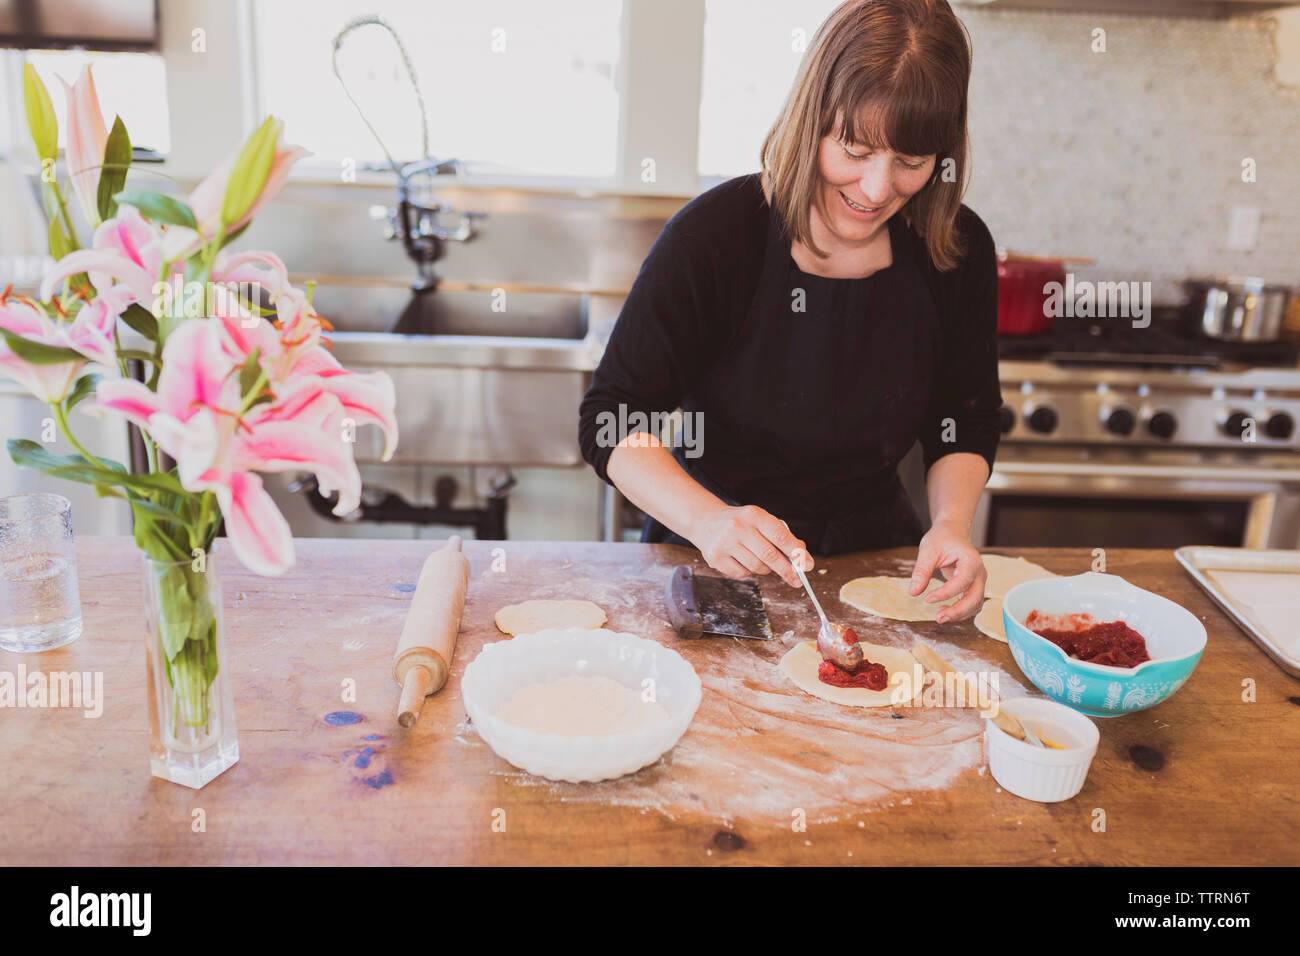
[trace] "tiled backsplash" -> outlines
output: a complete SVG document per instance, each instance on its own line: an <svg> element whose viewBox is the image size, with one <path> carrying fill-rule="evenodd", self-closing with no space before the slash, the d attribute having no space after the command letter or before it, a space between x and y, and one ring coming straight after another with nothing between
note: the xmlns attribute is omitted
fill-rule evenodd
<svg viewBox="0 0 1300 956"><path fill-rule="evenodd" d="M1075 269L1080 278L1114 281L1151 281L1156 302L1182 301L1178 280L1196 274L1246 273L1300 286L1300 91L1274 80L1274 24L1268 18L1209 20L1106 14L961 9L974 46L970 121L974 162L967 202L985 219L999 245L1025 252L1094 257L1097 266ZM1227 249L1229 216L1233 206L1255 206L1261 213L1256 247L1248 252ZM1242 182L1242 162L1254 158L1258 181ZM1092 52L1093 30L1105 29L1106 52Z"/></svg>

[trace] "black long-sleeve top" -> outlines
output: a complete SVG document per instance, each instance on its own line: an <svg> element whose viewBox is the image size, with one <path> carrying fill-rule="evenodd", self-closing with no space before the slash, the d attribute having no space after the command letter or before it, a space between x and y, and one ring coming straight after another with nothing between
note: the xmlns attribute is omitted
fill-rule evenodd
<svg viewBox="0 0 1300 956"><path fill-rule="evenodd" d="M996 339L997 281L994 242L985 224L965 205L955 220L965 250L959 264L947 273L936 270L921 238L896 214L889 220L892 265L862 279L837 279L802 273L789 254L789 240L764 195L759 174L732 179L694 198L666 224L639 271L580 409L579 440L584 457L604 481L611 447L609 423L680 407L702 424L701 454L688 452L684 463L705 485L736 503L755 504L792 523L853 521L874 510L899 509L898 462L919 438L927 467L950 452L973 452L992 465L1000 434Z"/></svg>

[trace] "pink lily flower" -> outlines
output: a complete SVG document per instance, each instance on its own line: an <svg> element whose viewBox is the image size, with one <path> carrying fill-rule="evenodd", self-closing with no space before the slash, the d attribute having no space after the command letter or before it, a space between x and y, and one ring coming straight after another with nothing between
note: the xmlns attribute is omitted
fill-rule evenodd
<svg viewBox="0 0 1300 956"><path fill-rule="evenodd" d="M164 242L168 260L185 259L201 246L215 237L221 226L221 212L229 180L242 145L203 179L189 195L187 202L196 219L197 230L176 226L169 228ZM286 183L291 167L299 160L312 154L303 147L282 143L283 123L277 120L277 146L269 173L260 193L246 214L236 223L228 224L227 231L233 232L251 220L257 212L277 195Z"/></svg>
<svg viewBox="0 0 1300 956"><path fill-rule="evenodd" d="M162 261L162 238L158 230L145 220L133 206L122 205L116 217L100 224L94 232L91 248L73 251L60 259L42 281L39 292L42 301L48 301L67 279L82 272L87 273L94 288L100 292L118 282L130 290L134 301L149 309L153 306L156 296L155 284L160 282ZM169 291L164 293L170 303Z"/></svg>
<svg viewBox="0 0 1300 956"><path fill-rule="evenodd" d="M116 283L130 290L133 300L158 316L171 309L177 292L174 279L183 274L183 262L172 263L165 282L162 277L165 236L132 206L123 203L117 216L104 222L96 229L89 249L76 250L60 259L42 281L39 294L42 300L48 300L68 278L86 272L95 290L107 289ZM236 254L224 251L216 259L211 276L212 283L256 283L269 292L273 300L290 288L286 267L274 253L252 251ZM219 300L214 305L215 309L231 308Z"/></svg>
<svg viewBox="0 0 1300 956"><path fill-rule="evenodd" d="M25 300L17 299L0 302L0 327L35 343L72 349L86 358L45 365L32 365L14 352L0 339L0 370L15 380L35 396L48 403L61 402L69 393L89 361L98 362L115 373L117 368L112 338L115 323L128 302L130 293L119 286L83 305L72 322L54 322L40 308Z"/></svg>
<svg viewBox="0 0 1300 956"><path fill-rule="evenodd" d="M343 404L310 377L288 385L272 402L255 405L241 415L237 365L221 347L221 322L194 318L178 325L166 342L157 393L136 381L122 379L101 383L96 398L98 406L118 412L147 430L162 449L176 460L182 485L192 491L213 490L221 509L232 548L249 569L264 575L277 575L293 564L293 543L290 528L254 471L312 471L324 494L337 490L340 498L333 512L343 516L356 508L360 500L361 479L343 430Z"/></svg>
<svg viewBox="0 0 1300 956"><path fill-rule="evenodd" d="M133 300L133 294L126 286L118 285L98 294L95 298L82 304L70 325L60 326L60 335L66 345L86 356L92 361L100 363L116 374L118 370L116 346L113 335L118 318Z"/></svg>
<svg viewBox="0 0 1300 956"><path fill-rule="evenodd" d="M214 282L238 284L251 283L259 286L266 290L273 304L284 294L295 292L289 282L286 266L278 256L268 251L250 251L235 253L224 250L217 255L213 265L212 278Z"/></svg>
<svg viewBox="0 0 1300 956"><path fill-rule="evenodd" d="M73 86L60 78L65 90L68 122L65 156L72 185L88 222L97 227L100 223L97 196L108 136L91 72L91 66L85 65Z"/></svg>
<svg viewBox="0 0 1300 956"><path fill-rule="evenodd" d="M345 369L321 343L321 320L297 290L290 290L277 299L279 329L264 319L249 327L247 322L228 317L221 318L223 348L234 364L240 364L256 349L260 349L259 362L273 391L310 379L316 386L338 398L345 416L357 425L374 424L383 430L386 439L381 460L390 461L398 442L398 427L395 410L396 396L392 378L384 372L358 373Z"/></svg>

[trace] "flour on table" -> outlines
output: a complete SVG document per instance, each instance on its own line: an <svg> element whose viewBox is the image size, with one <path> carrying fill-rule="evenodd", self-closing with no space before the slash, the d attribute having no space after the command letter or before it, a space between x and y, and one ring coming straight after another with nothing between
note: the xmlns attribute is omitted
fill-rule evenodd
<svg viewBox="0 0 1300 956"><path fill-rule="evenodd" d="M850 708L795 691L778 665L782 656L797 642L816 633L817 620L805 593L769 576L760 581L775 640L682 639L664 623L664 590L672 565L630 563L597 580L584 581L581 594L608 612L608 627L658 641L678 652L694 667L703 684L703 696L695 718L679 742L656 763L616 780L581 784L545 780L488 755L490 773L510 786L541 790L548 800L567 805L622 806L634 813L653 812L678 821L740 822L789 833L792 808L803 808L811 825L883 811L891 800L941 790L986 768L982 742L985 722L975 708L921 707ZM993 662L991 645L980 643L969 648L933 637L935 630L875 617L853 625L871 643L906 649L920 636L957 669L998 673L1000 694L1006 699L1026 693L1013 664L1008 672ZM496 607L518 598L514 583L499 575L486 577L472 598ZM863 573L909 575L913 561L900 557L862 562ZM562 599L573 595L572 581L557 579L532 585L531 596ZM457 729L457 740L486 749L471 724ZM954 638L967 639L968 631L951 628ZM466 666L458 654L452 678Z"/></svg>
<svg viewBox="0 0 1300 956"><path fill-rule="evenodd" d="M985 588L985 597L1002 599L1012 587L1025 581L1056 576L1051 572L1033 563L1022 557L1012 558L996 554L981 554L987 573Z"/></svg>
<svg viewBox="0 0 1300 956"><path fill-rule="evenodd" d="M599 736L636 732L668 722L670 715L660 702L643 700L640 692L605 676L571 676L550 682L527 685L519 689L496 710L496 716L505 722L533 732L572 736Z"/></svg>
<svg viewBox="0 0 1300 956"><path fill-rule="evenodd" d="M585 600L530 600L506 606L496 612L494 619L498 629L513 636L554 628L576 628L593 629L601 627L606 621L605 611L593 602Z"/></svg>
<svg viewBox="0 0 1300 956"><path fill-rule="evenodd" d="M918 661L905 649L861 642L864 660L885 665L890 684L882 691L859 687L838 687L824 683L819 679L818 672L822 659L815 642L806 641L799 644L784 655L778 667L801 691L837 704L856 707L881 707L909 702L921 693L924 674ZM906 675L896 681L895 675Z"/></svg>
<svg viewBox="0 0 1300 956"><path fill-rule="evenodd" d="M856 578L843 585L839 594L840 600L866 613L901 621L936 621L939 609L950 605L938 604L927 604L923 599L934 590L942 586L944 582L932 580L921 594L914 596L909 593L911 578L874 576Z"/></svg>

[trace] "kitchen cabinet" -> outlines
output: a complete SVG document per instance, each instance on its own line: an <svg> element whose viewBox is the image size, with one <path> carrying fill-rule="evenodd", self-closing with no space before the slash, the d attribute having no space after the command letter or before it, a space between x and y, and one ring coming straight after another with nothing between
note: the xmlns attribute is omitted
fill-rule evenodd
<svg viewBox="0 0 1300 956"><path fill-rule="evenodd" d="M1300 764L1284 757L1300 749L1300 683L1287 676L1213 605L1166 551L1110 550L1107 569L1183 605L1205 622L1210 638L1200 666L1174 698L1125 718L1098 719L1101 744L1081 794L1060 804L1033 804L1002 791L987 772L982 751L983 722L975 712L931 708L928 714L851 710L801 695L775 669L787 641L814 634L816 617L802 594L769 577L760 581L774 633L793 632L782 641L679 640L663 621L663 584L673 565L693 560L689 550L666 545L467 541L471 582L450 680L409 732L396 726L392 655L429 542L297 540L298 564L280 578L259 578L232 564L225 565L226 621L241 746L241 761L198 793L150 777L139 568L127 537L84 537L77 540L86 630L79 642L39 656L0 653L0 670L89 671L104 674L103 713L95 720L69 708L15 709L5 713L0 763L23 771L0 775L0 801L6 809L0 864L634 864L745 863L1300 865ZM657 764L614 782L560 786L520 772L495 755L468 724L459 689L465 668L486 642L500 640L492 616L501 606L531 597L592 597L606 609L610 627L662 641L690 660L705 685L700 709L682 740ZM974 660L1004 672L1002 695L1018 694L1008 680L1028 685L1004 645L978 634L970 623L871 625L833 598L843 581L862 574L906 574L915 551L904 549L827 558L811 580L831 611L869 640L900 645L922 636L959 667ZM915 780L887 788L900 774L889 762L843 758L883 742L915 745ZM1058 573L1088 570L1091 550L1026 549L1025 556ZM206 833L191 833L194 808L205 810ZM1244 679L1252 680L1254 698L1243 700Z"/></svg>

